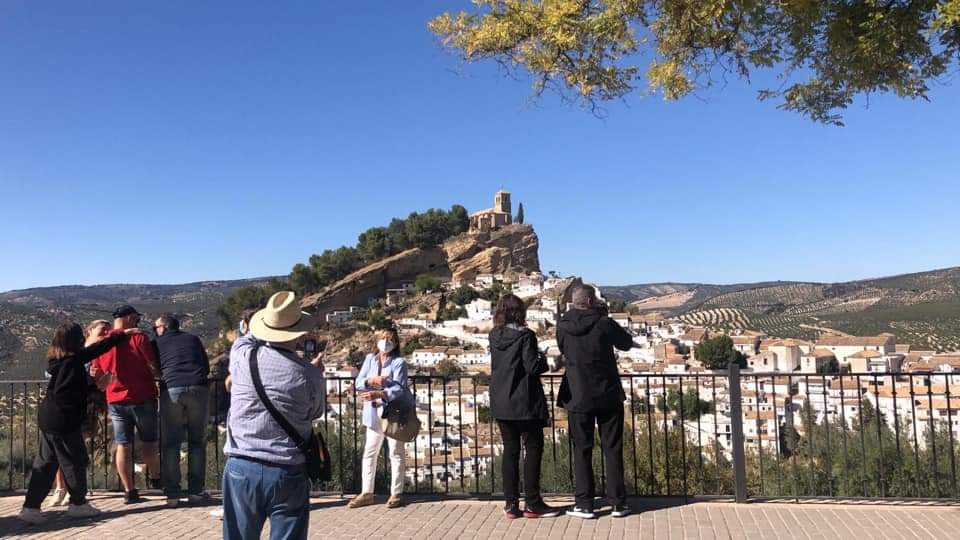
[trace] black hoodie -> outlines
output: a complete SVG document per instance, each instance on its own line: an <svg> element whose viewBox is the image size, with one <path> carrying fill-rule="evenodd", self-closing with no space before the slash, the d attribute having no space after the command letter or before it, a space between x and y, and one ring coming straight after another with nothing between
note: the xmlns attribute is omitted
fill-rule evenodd
<svg viewBox="0 0 960 540"><path fill-rule="evenodd" d="M614 348L626 351L633 346L632 336L618 324L595 309L585 310L571 309L562 316L557 327L558 346L566 361L566 376L571 393L565 407L568 411L585 413L607 411L620 407L626 398L620 380Z"/></svg>
<svg viewBox="0 0 960 540"><path fill-rule="evenodd" d="M498 420L540 420L546 425L549 418L545 396L539 375L547 371L546 359L538 353L536 334L526 327L520 330L508 327L494 329L489 335L492 370L490 386L491 402L491 415Z"/></svg>
<svg viewBox="0 0 960 540"><path fill-rule="evenodd" d="M89 383L85 364L106 352L129 337L122 330L113 330L109 336L97 343L83 349L77 353L58 360L50 360L47 371L51 375L46 393L38 408L38 425L41 430L48 433L67 433L79 430L86 413L87 398Z"/></svg>

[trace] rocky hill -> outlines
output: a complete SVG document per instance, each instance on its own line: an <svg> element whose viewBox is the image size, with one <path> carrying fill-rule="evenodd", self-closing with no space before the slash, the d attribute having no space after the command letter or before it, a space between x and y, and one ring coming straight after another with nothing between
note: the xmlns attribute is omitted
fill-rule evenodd
<svg viewBox="0 0 960 540"><path fill-rule="evenodd" d="M438 247L425 249L417 248L407 250L364 267L303 300L302 306L309 311L323 315L335 309L340 309L353 305L365 306L370 299L383 298L387 289L400 287L404 283L413 282L419 274L458 280L471 280L478 274L503 272L514 270L525 272L540 271L538 254L539 240L532 226L523 224L513 224L489 233L467 233L451 238Z"/></svg>
<svg viewBox="0 0 960 540"><path fill-rule="evenodd" d="M960 267L934 271L841 283L775 282L729 285L691 284L662 284L603 287L605 295L627 301L643 311L660 311L692 323L720 329L748 328L762 331L774 336L811 339L828 332L863 335L889 332L897 335L899 341L922 349L953 350L960 348Z"/></svg>

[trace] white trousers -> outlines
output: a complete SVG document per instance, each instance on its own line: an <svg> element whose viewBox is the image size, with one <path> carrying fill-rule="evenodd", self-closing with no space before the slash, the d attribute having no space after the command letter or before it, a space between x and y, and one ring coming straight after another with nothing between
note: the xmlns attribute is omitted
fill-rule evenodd
<svg viewBox="0 0 960 540"><path fill-rule="evenodd" d="M391 495L400 495L403 491L405 474L404 453L404 443L385 436L381 426L381 433L366 427L365 444L362 462L362 493L374 493L375 477L380 450L385 439L388 441L389 457L391 465Z"/></svg>

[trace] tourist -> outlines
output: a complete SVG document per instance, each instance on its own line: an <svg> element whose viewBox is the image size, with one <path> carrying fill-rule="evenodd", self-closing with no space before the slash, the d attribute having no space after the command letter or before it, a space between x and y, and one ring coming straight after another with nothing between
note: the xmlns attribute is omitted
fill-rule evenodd
<svg viewBox="0 0 960 540"><path fill-rule="evenodd" d="M566 513L571 516L588 519L595 517L594 509L595 483L592 462L595 423L599 426L600 441L606 467L607 502L612 505L612 515L619 518L628 515L622 453L624 421L623 403L626 397L621 384L614 349L629 350L633 345L632 337L619 325L607 316L605 306L599 306L594 287L581 285L574 289L572 297L573 307L563 315L557 326L557 341L566 363L566 377L570 392L569 400L565 404L574 451L575 487L575 507Z"/></svg>
<svg viewBox="0 0 960 540"><path fill-rule="evenodd" d="M265 393L279 413L306 439L313 428L312 421L322 415L325 407L325 385L319 356L312 362L303 361L295 350L302 345L314 323L307 313L301 313L295 293L282 291L271 296L265 308L255 313L250 322L250 332L235 340L230 353L231 401L224 452L228 456L223 476L223 493L224 505L223 536L227 539L259 540L266 519L270 518L270 539L306 538L308 533L310 484L306 471L304 455L261 402L251 375L251 357L255 354Z"/></svg>
<svg viewBox="0 0 960 540"><path fill-rule="evenodd" d="M188 448L187 499L192 504L202 504L209 501L209 496L205 493L207 424L209 404L209 390L208 386L209 360L203 345L198 336L180 330L180 321L172 314L166 313L155 320L154 329L156 336L155 343L161 372L160 405L162 452L162 481L168 507L177 507L181 496L180 450L184 435L185 423Z"/></svg>
<svg viewBox="0 0 960 540"><path fill-rule="evenodd" d="M389 457L391 465L391 477L390 496L387 502L387 508L396 508L402 505L401 497L405 480L404 467L405 454L404 443L384 435L386 421L383 417L384 404L400 399L408 400L413 407L413 396L408 389L407 366L400 352L400 340L396 329L390 328L377 331L377 350L367 355L356 379L355 386L359 398L364 401L362 418L365 428L365 443L362 461L362 493L350 501L349 508L360 508L374 503L374 487L378 456L384 440L388 440Z"/></svg>
<svg viewBox="0 0 960 540"><path fill-rule="evenodd" d="M126 342L94 360L89 373L96 379L108 374L109 382L106 386L106 400L113 427L116 450L116 468L125 491L124 502L130 504L142 502L135 483L133 444L136 430L142 442L142 454L148 470L148 488L161 489L158 438L157 399L158 391L155 380L159 377L154 348L145 335L135 334ZM124 305L117 308L113 313L115 329L125 329L136 328L142 317L132 306Z"/></svg>
<svg viewBox="0 0 960 540"><path fill-rule="evenodd" d="M34 461L24 505L18 517L31 524L41 524L46 520L40 509L41 503L49 493L59 467L63 474L71 502L66 514L70 517L81 518L98 516L101 512L86 502L87 488L86 469L88 456L81 431L81 425L86 413L88 382L84 364L127 340L129 335L140 331L134 329L116 330L107 338L92 346L85 348L83 331L77 323L67 322L58 327L47 351L48 371L51 375L45 396L38 407L38 426L40 430L40 444L39 453Z"/></svg>
<svg viewBox="0 0 960 540"><path fill-rule="evenodd" d="M238 324L237 335L238 339L249 332L250 320L257 310L253 309L246 309L241 312L241 319ZM223 381L223 389L226 394L226 409L225 422L228 422L229 416L229 404L230 402L229 395L232 383L227 365L227 371ZM222 520L224 513L222 503L220 508L210 511L210 515ZM223 410L219 402L215 404L218 414L219 420L219 412Z"/></svg>
<svg viewBox="0 0 960 540"><path fill-rule="evenodd" d="M493 318L494 329L489 334L492 372L490 382L490 413L497 422L503 439L502 474L505 499L504 513L510 519L521 517L537 518L558 516L560 511L544 504L540 491L541 461L544 443L543 429L550 422L547 405L540 377L548 369L546 358L539 352L536 334L526 326L526 307L524 301L510 293L501 298ZM525 506L521 513L519 503L519 489L521 440L525 451L523 467Z"/></svg>

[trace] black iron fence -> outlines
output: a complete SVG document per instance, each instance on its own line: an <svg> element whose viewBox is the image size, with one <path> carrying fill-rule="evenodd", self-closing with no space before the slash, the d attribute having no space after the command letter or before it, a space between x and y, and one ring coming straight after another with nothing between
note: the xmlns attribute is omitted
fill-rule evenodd
<svg viewBox="0 0 960 540"><path fill-rule="evenodd" d="M960 391L960 373L870 373L830 374L740 372L735 369L728 372L663 372L620 375L627 399L624 406L624 468L628 492L635 496L716 496L736 498L847 498L958 499L957 476ZM416 440L406 445L406 491L447 496L490 496L502 492L499 431L489 413L489 390L484 376L442 377L417 375L410 378L423 428ZM0 490L24 489L40 439L35 414L47 382L36 380L0 381ZM317 491L345 494L359 493L364 436L359 402L352 378L330 377L326 379L328 407L316 425L325 437L333 459L334 477L330 482L314 486ZM562 376L550 374L542 378L551 413L550 424L545 429L542 488L547 493L572 493L573 487L572 448L565 411L554 404ZM112 428L105 407L98 407L86 435L91 461L88 472L91 489L120 489L111 451ZM223 446L230 400L221 380L211 380L207 461L207 487L215 490L221 482L224 461ZM606 468L596 443L594 461L600 493L606 484ZM380 458L376 489L386 491L388 459Z"/></svg>

